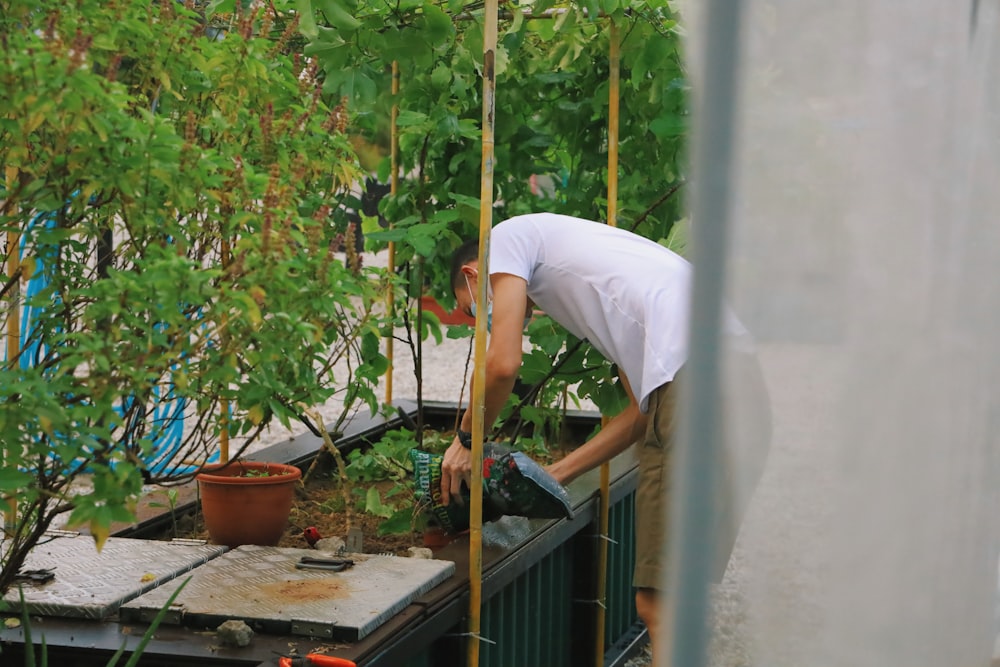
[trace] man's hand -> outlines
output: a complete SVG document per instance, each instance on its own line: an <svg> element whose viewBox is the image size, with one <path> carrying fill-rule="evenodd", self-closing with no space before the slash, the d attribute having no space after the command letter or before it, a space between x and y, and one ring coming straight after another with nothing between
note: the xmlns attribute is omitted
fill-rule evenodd
<svg viewBox="0 0 1000 667"><path fill-rule="evenodd" d="M453 496L459 505L465 504L460 494L463 481L471 488L471 451L464 448L456 437L444 456L441 468L441 504L447 506Z"/></svg>

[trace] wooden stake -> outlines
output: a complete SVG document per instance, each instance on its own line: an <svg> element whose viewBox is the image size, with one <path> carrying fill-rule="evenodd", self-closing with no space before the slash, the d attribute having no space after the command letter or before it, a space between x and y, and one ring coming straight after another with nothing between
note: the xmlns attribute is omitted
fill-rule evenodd
<svg viewBox="0 0 1000 667"><path fill-rule="evenodd" d="M4 259L8 281L14 281L7 296L8 312L6 335L6 365L11 369L16 368L20 361L20 331L21 293L20 285L22 278L17 278L20 271L20 259L19 252L21 237L18 232L12 230L7 232L7 253ZM17 508L16 499L12 497L3 502L4 527L8 529L12 527L16 521L17 515ZM5 167L6 191L11 192L18 177L17 169L10 167ZM0 458L4 453L0 451Z"/></svg>
<svg viewBox="0 0 1000 667"><path fill-rule="evenodd" d="M399 109L398 103L395 99L391 108L390 125L390 195L395 196L398 190L398 127L397 122ZM386 355L389 364L385 375L385 403L391 404L393 396L394 346L393 334L391 330L386 338ZM395 242L389 240L388 249L387 269L390 279L395 273ZM393 96L398 95L400 79L398 61L393 60L392 71L391 92ZM391 316L394 310L393 286L391 280L387 287L386 301L387 313ZM393 227L390 221L389 228Z"/></svg>
<svg viewBox="0 0 1000 667"><path fill-rule="evenodd" d="M608 165L607 224L617 227L618 165L619 102L620 39L618 27L612 19L610 23L609 46L609 113L608 136ZM595 664L599 667L604 667L605 641L608 549L609 516L610 506L610 463L605 461L600 467L600 500L599 533L602 538L598 543L598 577L596 599L600 601L596 608L595 649ZM607 419L602 417L602 426L607 424Z"/></svg>
<svg viewBox="0 0 1000 667"><path fill-rule="evenodd" d="M470 593L468 657L468 667L479 667L482 588L482 472L485 406L485 365L487 330L487 319L483 314L487 312L487 290L489 282L489 245L492 223L494 160L495 96L495 59L497 40L498 0L486 0L484 20L483 100L479 254L479 275L484 277L477 282L477 314L475 332L475 358L473 379L472 429L470 523L470 554L469 561Z"/></svg>
<svg viewBox="0 0 1000 667"><path fill-rule="evenodd" d="M229 461L230 457L230 442L228 430L230 404L228 399L220 399L220 438L219 442L220 446L220 462L225 463ZM230 245L227 238L222 237L220 251L222 268L224 273L230 264ZM225 340L227 336L224 330L221 334L222 338L222 348L226 350ZM226 319L224 315L222 323L225 330Z"/></svg>

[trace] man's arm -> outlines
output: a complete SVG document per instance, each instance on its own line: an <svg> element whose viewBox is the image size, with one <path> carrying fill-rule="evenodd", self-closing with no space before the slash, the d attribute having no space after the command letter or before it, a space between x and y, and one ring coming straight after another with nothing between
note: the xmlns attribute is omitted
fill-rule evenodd
<svg viewBox="0 0 1000 667"><path fill-rule="evenodd" d="M510 274L496 274L490 277L493 294L492 328L485 360L484 425L487 431L491 428L512 390L522 361L522 345L523 325L527 304L527 284L524 279ZM471 453L462 446L456 437L445 454L442 464L442 503L447 505L453 495L461 504L460 490L463 480L469 483L471 479ZM473 412L469 409L464 412L458 429L471 432ZM472 389L470 389L470 406L473 405Z"/></svg>
<svg viewBox="0 0 1000 667"><path fill-rule="evenodd" d="M545 468L560 484L567 484L584 473L611 459L628 448L644 434L648 416L640 412L639 407L627 378L623 373L619 374L629 398L629 404L620 414L613 418L602 428L600 432L583 445L569 453L566 457Z"/></svg>

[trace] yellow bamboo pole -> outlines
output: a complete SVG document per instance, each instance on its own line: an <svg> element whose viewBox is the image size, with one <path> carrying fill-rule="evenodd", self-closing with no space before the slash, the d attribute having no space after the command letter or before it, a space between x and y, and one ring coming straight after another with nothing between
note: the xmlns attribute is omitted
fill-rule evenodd
<svg viewBox="0 0 1000 667"><path fill-rule="evenodd" d="M608 135L608 164L607 225L616 226L618 187L619 86L620 56L620 39L618 27L612 19L610 23L609 46L609 112ZM595 639L595 664L599 667L604 665L606 610L609 518L610 504L610 463L605 461L600 467L600 505L599 526L597 600ZM604 418L601 423L606 424L608 419Z"/></svg>
<svg viewBox="0 0 1000 667"><path fill-rule="evenodd" d="M7 233L7 254L5 258L6 273L8 280L17 282L11 286L8 298L8 314L6 334L6 358L8 366L12 368L19 364L20 344L20 285L21 279L16 279L20 266L19 248L20 244L20 234L10 229ZM3 510L5 527L11 527L16 520L17 508L15 499L9 498L4 504ZM17 169L10 167L5 167L6 191L11 192L18 177Z"/></svg>
<svg viewBox="0 0 1000 667"><path fill-rule="evenodd" d="M396 196L398 188L398 128L397 123L399 107L395 98L391 110L390 123L390 195ZM391 403L393 396L394 348L393 332L390 330L386 338L385 348L388 365L386 372L385 389L385 400L387 404ZM400 75L398 61L393 60L392 67L391 94L395 97L399 92ZM389 241L388 246L387 269L390 279L395 273L395 242ZM387 289L386 303L387 313L391 316L394 311L393 283L389 282Z"/></svg>
<svg viewBox="0 0 1000 667"><path fill-rule="evenodd" d="M6 357L8 364L17 359L20 352L20 280L11 286L8 298L8 313L6 333L7 342L6 349ZM5 258L6 273L8 280L13 281L17 275L20 268L19 248L20 244L20 234L16 231L10 229L7 233L7 254ZM17 178L17 170L8 166L5 170L7 192L11 192L14 186L14 182Z"/></svg>
<svg viewBox="0 0 1000 667"><path fill-rule="evenodd" d="M220 423L221 427L219 444L220 448L220 463L227 463L230 458L230 441L228 428L230 403L227 398L220 399ZM223 271L230 265L230 245L227 238L223 237L221 240L220 258ZM223 332L221 333L222 341L222 348L226 350L225 340L227 336L224 330L227 318L223 315Z"/></svg>
<svg viewBox="0 0 1000 667"><path fill-rule="evenodd" d="M19 302L20 292L20 279L11 287L8 297L9 302L7 325L7 363L15 362L20 352L20 306ZM6 259L6 272L8 280L14 280L20 267L20 261L18 256L20 241L20 235L15 231L7 231L7 239L8 251Z"/></svg>
<svg viewBox="0 0 1000 667"><path fill-rule="evenodd" d="M486 0L484 19L482 152L479 244L479 273L481 277L477 284L477 314L475 332L475 358L473 380L471 476L469 573L470 581L468 667L479 666L482 592L482 471L485 406L485 364L487 329L487 317L480 315L487 312L487 290L489 279L489 246L492 223L494 160L495 86L495 56L497 40L498 0Z"/></svg>

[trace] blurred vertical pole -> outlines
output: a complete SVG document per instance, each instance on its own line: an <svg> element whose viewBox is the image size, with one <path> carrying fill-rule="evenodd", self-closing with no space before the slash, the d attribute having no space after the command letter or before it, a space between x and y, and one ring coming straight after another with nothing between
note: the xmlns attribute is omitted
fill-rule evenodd
<svg viewBox="0 0 1000 667"><path fill-rule="evenodd" d="M695 129L693 133L692 260L694 268L691 301L690 344L681 414L677 464L674 469L675 505L671 509L675 531L667 537L673 566L666 590L674 592L662 601L674 605L672 667L694 667L706 664L708 591L715 548L713 531L716 455L722 445L720 422L720 354L722 313L730 206L734 135L737 101L737 75L740 46L741 0L706 0L700 42L704 76L695 85Z"/></svg>
<svg viewBox="0 0 1000 667"><path fill-rule="evenodd" d="M398 95L400 81L398 61L394 60L392 64L392 70L391 93L394 98L391 109L390 124L390 196L396 196L398 189L398 128L397 123L399 107L398 102L394 97ZM386 355L388 362L385 384L385 401L388 405L393 400L394 344L393 332L391 328L386 338ZM394 310L393 284L392 280L395 274L395 245L394 241L389 241L388 246L387 271L390 278L387 288L386 303L388 315L392 317Z"/></svg>
<svg viewBox="0 0 1000 667"><path fill-rule="evenodd" d="M618 165L619 110L620 52L620 34L617 24L611 18L609 32L609 97L607 195L607 225L617 226ZM602 667L604 663L606 636L606 611L609 519L610 507L610 462L604 462L600 467L600 498L597 599L595 638L595 666ZM602 416L602 428L609 420Z"/></svg>
<svg viewBox="0 0 1000 667"><path fill-rule="evenodd" d="M5 258L6 275L11 287L7 297L8 309L6 335L6 352L5 361L9 368L16 368L19 363L20 347L20 284L23 277L19 277L20 267L19 251L21 238L17 231L9 230L7 234L7 254ZM16 519L17 508L15 499L9 499L3 504L4 520L5 529L11 527ZM8 193L14 189L14 184L18 177L17 169L10 167L5 167L5 188ZM0 457L4 453L0 449Z"/></svg>
<svg viewBox="0 0 1000 667"><path fill-rule="evenodd" d="M482 153L479 242L479 277L476 296L477 312L475 328L475 358L473 378L472 429L470 524L470 554L469 561L470 591L468 667L477 667L479 663L482 591L482 471L485 405L485 365L487 330L487 291L489 280L489 247L492 223L494 161L495 97L495 55L497 40L498 0L486 0L484 13Z"/></svg>

